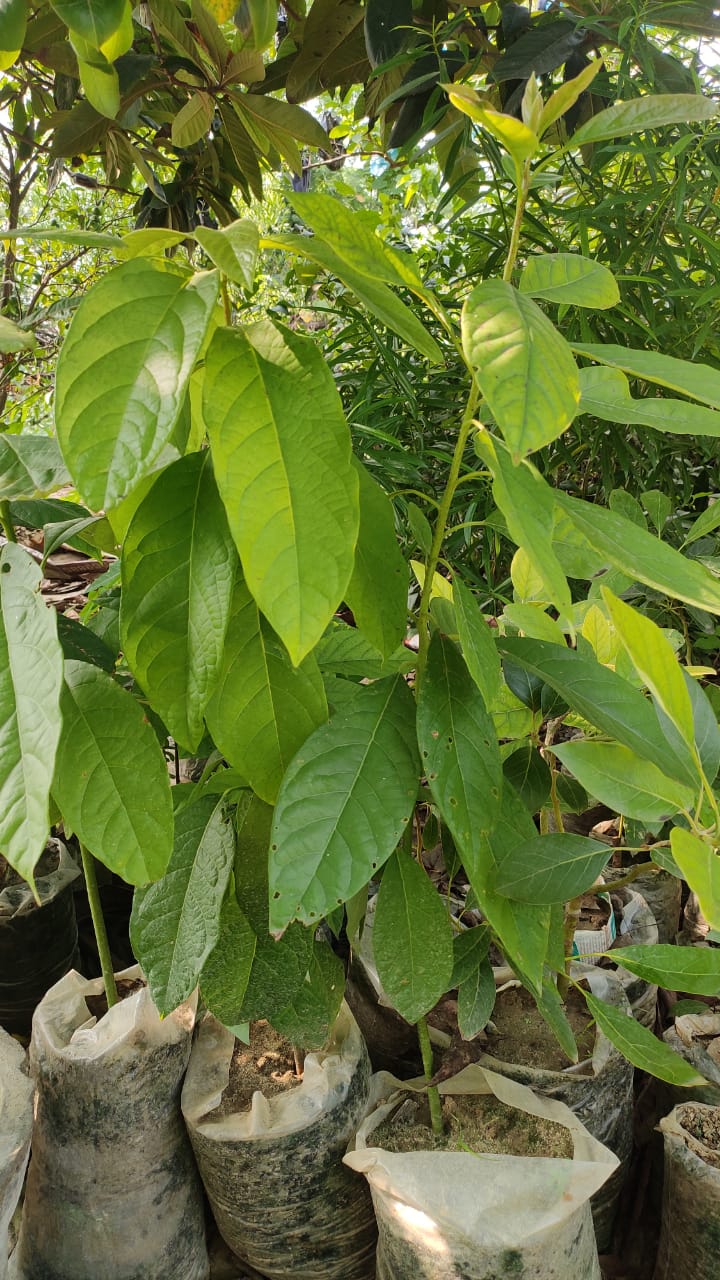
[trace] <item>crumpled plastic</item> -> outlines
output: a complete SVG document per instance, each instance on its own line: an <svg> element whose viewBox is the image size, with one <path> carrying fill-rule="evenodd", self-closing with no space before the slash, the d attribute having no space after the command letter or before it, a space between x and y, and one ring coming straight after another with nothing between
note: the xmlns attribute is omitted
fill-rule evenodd
<svg viewBox="0 0 720 1280"><path fill-rule="evenodd" d="M668 1085L664 1086L663 1097L670 1099L669 1106L689 1101L696 1101L715 1106L720 1106L720 1014L709 1012L705 1014L687 1014L676 1017L674 1023L664 1033L663 1038L668 1045L698 1071L707 1083L703 1085L685 1087Z"/></svg>
<svg viewBox="0 0 720 1280"><path fill-rule="evenodd" d="M632 889L625 887L616 892L623 902L619 931L619 938L627 945L653 945L658 943L658 929L653 914L644 897ZM622 945L615 944L612 957L618 962L616 972L627 997L635 1019L650 1030L655 1028L658 987L622 968Z"/></svg>
<svg viewBox="0 0 720 1280"><path fill-rule="evenodd" d="M17 1042L0 1028L0 1280L5 1280L7 1273L8 1241L8 1228L20 1197L29 1154L33 1115L34 1087L26 1072L26 1054Z"/></svg>
<svg viewBox="0 0 720 1280"><path fill-rule="evenodd" d="M120 1001L99 1020L90 1015L84 997L103 993L103 979L88 981L72 970L46 994L35 1013L30 1060L38 1091L32 1150L19 1240L9 1271L14 1280L167 1280L208 1280L202 1191L180 1112L180 1088L190 1051L196 997L162 1020L145 986ZM143 979L139 967L133 967L116 976L122 979Z"/></svg>
<svg viewBox="0 0 720 1280"><path fill-rule="evenodd" d="M343 1004L326 1047L320 1052L306 1054L302 1084L268 1098L256 1090L249 1110L213 1117L227 1085L236 1037L209 1014L203 1019L192 1053L182 1095L183 1112L206 1191L221 1234L234 1253L267 1277L297 1280L374 1280L375 1226L371 1200L342 1165L342 1156L366 1109L371 1071L364 1042L349 1008Z"/></svg>
<svg viewBox="0 0 720 1280"><path fill-rule="evenodd" d="M718 1273L718 1240L720 1236L720 1169L707 1163L708 1148L684 1130L683 1123L689 1105L698 1110L718 1110L698 1103L678 1105L659 1125L664 1141L664 1173L661 1233L654 1280L716 1280Z"/></svg>
<svg viewBox="0 0 720 1280"><path fill-rule="evenodd" d="M372 1078L376 1106L361 1126L344 1163L368 1178L379 1225L377 1280L509 1280L523 1274L537 1280L601 1280L589 1200L618 1167L617 1157L591 1136L566 1105L540 1096L524 1086L473 1064L439 1086L441 1094L493 1094L504 1103L569 1128L573 1139L573 1160L450 1152L391 1153L372 1145L372 1131L382 1123L409 1087L383 1072Z"/></svg>

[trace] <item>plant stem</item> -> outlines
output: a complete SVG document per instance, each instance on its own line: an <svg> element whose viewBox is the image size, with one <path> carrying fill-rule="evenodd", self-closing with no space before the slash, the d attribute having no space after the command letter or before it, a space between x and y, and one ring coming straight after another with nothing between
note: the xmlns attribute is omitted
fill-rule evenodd
<svg viewBox="0 0 720 1280"><path fill-rule="evenodd" d="M109 1009L118 1003L119 998L114 973L105 923L102 911L94 858L81 843L80 849L86 888L92 921L97 945L108 1008Z"/></svg>
<svg viewBox="0 0 720 1280"><path fill-rule="evenodd" d="M563 954L565 958L565 972L558 975L557 984L558 993L562 1001L566 1001L570 983L569 973L572 962L572 952L575 932L581 910L582 896L579 896L567 903L565 909L563 931Z"/></svg>
<svg viewBox="0 0 720 1280"><path fill-rule="evenodd" d="M426 1019L422 1017L417 1024L418 1039L421 1051L424 1073L428 1083L432 1078L434 1071L433 1053ZM431 1123L433 1133L440 1135L443 1133L443 1126L440 1096L437 1086L428 1085L428 1099L430 1111Z"/></svg>
<svg viewBox="0 0 720 1280"><path fill-rule="evenodd" d="M9 543L17 543L16 533L10 512L10 505L8 500L0 501L0 524Z"/></svg>
<svg viewBox="0 0 720 1280"><path fill-rule="evenodd" d="M509 248L502 278L504 282L510 282L515 265L519 246L520 234L529 192L530 176L530 162L528 158L524 164L517 187L516 207Z"/></svg>

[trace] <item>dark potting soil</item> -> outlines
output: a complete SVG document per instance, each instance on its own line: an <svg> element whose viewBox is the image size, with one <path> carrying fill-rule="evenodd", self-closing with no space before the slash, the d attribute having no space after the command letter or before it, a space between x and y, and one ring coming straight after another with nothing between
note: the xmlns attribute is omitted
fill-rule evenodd
<svg viewBox="0 0 720 1280"><path fill-rule="evenodd" d="M107 997L104 991L96 995L85 996L85 1003L91 1015L99 1021L108 1011ZM123 1000L146 985L141 979L116 979L116 985L119 998Z"/></svg>
<svg viewBox="0 0 720 1280"><path fill-rule="evenodd" d="M213 1119L240 1112L250 1107L254 1092L260 1091L268 1098L277 1095L302 1083L302 1075L297 1075L294 1050L291 1042L280 1035L264 1020L251 1024L249 1046L236 1039L231 1062L228 1084L225 1089L218 1107L213 1113Z"/></svg>
<svg viewBox="0 0 720 1280"><path fill-rule="evenodd" d="M443 1098L443 1118L446 1131L441 1135L434 1134L429 1125L429 1117L424 1118L420 1112L428 1107L425 1101L420 1105L411 1097L401 1105L399 1113L385 1121L369 1137L370 1143L391 1152L444 1151L572 1158L574 1145L569 1131L563 1126L528 1114L506 1105L493 1096L457 1095ZM408 1108L408 1119L403 1118L404 1108Z"/></svg>
<svg viewBox="0 0 720 1280"><path fill-rule="evenodd" d="M715 1168L720 1168L720 1108L704 1109L696 1108L686 1103L682 1113L681 1127L708 1150L702 1154L705 1162Z"/></svg>
<svg viewBox="0 0 720 1280"><path fill-rule="evenodd" d="M597 898L595 894L585 894L581 901L581 907L577 926L578 930L593 931L600 931L606 926L611 914L611 905L607 902Z"/></svg>
<svg viewBox="0 0 720 1280"><path fill-rule="evenodd" d="M524 987L514 987L500 994L493 1009L492 1022L486 1029L488 1035L487 1052L502 1061L519 1065L558 1071L568 1067L569 1061L539 1011L532 996ZM565 1012L576 1039L580 1062L591 1057L595 1039L595 1031L583 999L575 989L571 987L565 1007Z"/></svg>

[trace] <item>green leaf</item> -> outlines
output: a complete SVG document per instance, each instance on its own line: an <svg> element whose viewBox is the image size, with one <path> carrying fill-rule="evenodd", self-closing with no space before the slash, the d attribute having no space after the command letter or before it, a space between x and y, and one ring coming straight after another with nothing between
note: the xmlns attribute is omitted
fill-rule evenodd
<svg viewBox="0 0 720 1280"><path fill-rule="evenodd" d="M715 498L695 520L691 526L683 544L683 548L712 532L720 526L720 499Z"/></svg>
<svg viewBox="0 0 720 1280"><path fill-rule="evenodd" d="M202 998L215 1017L226 1026L234 1026L246 1021L241 1014L258 943L255 933L237 903L231 892L226 897L221 907L217 942L205 961L200 977L200 987Z"/></svg>
<svg viewBox="0 0 720 1280"><path fill-rule="evenodd" d="M294 917L312 923L359 891L390 856L411 817L420 777L415 738L415 713L412 695L401 676L364 687L346 710L338 713L307 740L285 774L276 806L270 855L270 931L281 931Z"/></svg>
<svg viewBox="0 0 720 1280"><path fill-rule="evenodd" d="M283 776L292 758L312 732L327 720L327 704L323 682L314 656L310 655L294 669L285 651L261 619L256 605L242 577L238 575L232 599L229 623L220 665L217 686L206 713L208 728L223 755L245 775L253 789L265 802L274 803Z"/></svg>
<svg viewBox="0 0 720 1280"><path fill-rule="evenodd" d="M439 632L431 638L426 668L419 688L417 710L417 731L422 763L432 794L462 856L475 847L480 836L491 831L500 808L502 785L502 766L493 725L481 695L470 675L456 646Z"/></svg>
<svg viewBox="0 0 720 1280"><path fill-rule="evenodd" d="M670 596L711 612L720 613L720 584L707 569L684 556L675 549L616 513L573 497L556 489L553 494L556 505L568 515L574 527L613 565L636 580Z"/></svg>
<svg viewBox="0 0 720 1280"><path fill-rule="evenodd" d="M83 498L94 511L113 507L149 473L173 431L183 406L190 374L206 335L216 300L218 284L216 272L189 275L171 264L139 257L120 265L99 280L79 304L59 356L55 412L58 438L63 455Z"/></svg>
<svg viewBox="0 0 720 1280"><path fill-rule="evenodd" d="M70 38L78 57L78 68L82 86L86 99L100 115L112 120L118 115L120 108L120 91L118 74L114 66L104 58L99 51L90 50L92 61L82 57L79 50L79 40Z"/></svg>
<svg viewBox="0 0 720 1280"><path fill-rule="evenodd" d="M695 799L694 791L673 779L667 778L653 763L640 757L626 747L615 743L580 741L553 745L553 752L581 783L596 799L624 816L647 822L665 821L679 811L691 809Z"/></svg>
<svg viewBox="0 0 720 1280"><path fill-rule="evenodd" d="M691 362L655 352L633 349L615 345L590 344L573 342L571 346L576 352L604 365L618 369L630 375L663 386L720 410L720 370L699 362Z"/></svg>
<svg viewBox="0 0 720 1280"><path fill-rule="evenodd" d="M219 680L237 557L214 480L209 452L189 454L162 471L133 516L125 539L122 561L121 638L127 663L153 706L177 742L193 752L204 734L203 714Z"/></svg>
<svg viewBox="0 0 720 1280"><path fill-rule="evenodd" d="M0 230L0 239L5 241L26 240L33 242L48 240L78 246L117 249L123 249L123 240L108 233L88 230L69 230L53 226L51 227L21 227Z"/></svg>
<svg viewBox="0 0 720 1280"><path fill-rule="evenodd" d="M314 236L289 235L281 236L263 237L263 247L276 248L306 257L315 262L342 281L381 322L401 337L434 364L442 363L443 356L441 349L416 315L381 279L364 274L350 265L326 243Z"/></svg>
<svg viewBox="0 0 720 1280"><path fill-rule="evenodd" d="M607 1004L589 993L584 993L588 1007L598 1026L606 1036L633 1065L670 1084L682 1087L698 1086L707 1083L693 1067L657 1038L628 1012L611 1004Z"/></svg>
<svg viewBox="0 0 720 1280"><path fill-rule="evenodd" d="M501 665L490 628L470 591L458 576L454 575L453 590L456 620L463 657L471 676L482 694L486 707L490 706L498 692L502 681Z"/></svg>
<svg viewBox="0 0 720 1280"><path fill-rule="evenodd" d="M615 306L620 300L618 285L611 271L600 264L575 253L543 253L530 256L520 278L519 289L521 293L565 305L573 305L595 309L606 309Z"/></svg>
<svg viewBox="0 0 720 1280"><path fill-rule="evenodd" d="M714 949L666 944L629 946L622 949L622 966L649 982L670 990L698 995L715 996L720 995L720 952Z"/></svg>
<svg viewBox="0 0 720 1280"><path fill-rule="evenodd" d="M209 227L199 226L195 228L194 237L208 255L215 266L230 280L248 289L252 288L254 283L259 241L257 225L249 220L239 219L218 230Z"/></svg>
<svg viewBox="0 0 720 1280"><path fill-rule="evenodd" d="M234 20L243 35L248 46L257 50L264 50L272 41L276 31L278 14L277 0L241 0L241 4L229 3L225 0L203 0L206 6L220 21L234 12Z"/></svg>
<svg viewBox="0 0 720 1280"><path fill-rule="evenodd" d="M496 995L496 989L493 971L488 959L484 959L480 964L473 975L460 984L458 991L458 1026L463 1040L471 1040L486 1026L494 1007Z"/></svg>
<svg viewBox="0 0 720 1280"><path fill-rule="evenodd" d="M413 15L411 0L366 0L364 26L366 47L372 67L375 68L392 58L401 51L408 38L407 28L412 25Z"/></svg>
<svg viewBox="0 0 720 1280"><path fill-rule="evenodd" d="M508 960L537 995L541 992L545 960L547 954L550 910L547 906L530 905L505 898L495 891L494 882L499 866L517 848L536 838L537 834L533 820L520 798L508 782L503 784L502 807L499 818L490 834L480 839L475 847L463 857L464 866L481 910L495 933Z"/></svg>
<svg viewBox="0 0 720 1280"><path fill-rule="evenodd" d="M214 101L207 93L196 92L187 100L173 119L171 134L172 145L181 149L191 147L205 137L211 128L214 114Z"/></svg>
<svg viewBox="0 0 720 1280"><path fill-rule="evenodd" d="M442 899L422 867L405 850L399 849L385 866L377 901L373 931L373 953L379 977L387 997L400 1015L413 1024L428 1012L449 988L453 967L453 940L449 918Z"/></svg>
<svg viewBox="0 0 720 1280"><path fill-rule="evenodd" d="M696 785L696 772L689 752L682 759L669 746L652 703L627 681L591 657L550 643L526 638L499 637L497 643L500 654L508 657L551 686L582 717L644 759L652 761L661 772L690 786Z"/></svg>
<svg viewBox="0 0 720 1280"><path fill-rule="evenodd" d="M0 500L9 501L43 495L67 483L69 476L55 440L51 437L4 434L0 435Z"/></svg>
<svg viewBox="0 0 720 1280"><path fill-rule="evenodd" d="M27 5L26 0L0 0L0 71L4 71L13 65L16 60L24 42L27 22Z"/></svg>
<svg viewBox="0 0 720 1280"><path fill-rule="evenodd" d="M33 334L19 327L6 317L0 315L0 353L13 353L24 350L33 349L37 344ZM0 50L0 65L2 62L3 54ZM2 36L2 29L0 25L0 41ZM0 8L0 23L2 19L2 12ZM22 0L23 6L26 0Z"/></svg>
<svg viewBox="0 0 720 1280"><path fill-rule="evenodd" d="M546 978L543 982L541 995L536 997L538 1010L552 1031L570 1062L576 1063L579 1057L578 1048L573 1030L568 1020L563 1002L554 982ZM559 963L564 963L562 943L562 928L560 923L557 939L560 945ZM560 921L562 921L562 909L560 909Z"/></svg>
<svg viewBox="0 0 720 1280"><path fill-rule="evenodd" d="M286 91L289 100L295 102L315 97L322 88L334 88L335 80L328 84L328 70L339 53L359 28L361 39L364 14L363 6L354 0L314 0L303 28L302 46L288 73ZM362 71L359 79L365 78Z"/></svg>
<svg viewBox="0 0 720 1280"><path fill-rule="evenodd" d="M325 1045L342 1003L345 987L345 975L343 963L327 943L316 939L313 943L308 969L308 974L289 1004L273 1015L272 1024L275 1029L296 1045L308 1050L319 1050Z"/></svg>
<svg viewBox="0 0 720 1280"><path fill-rule="evenodd" d="M665 95L648 95L628 101L618 103L593 116L576 130L571 139L572 149L605 140L614 140L643 130L659 128L672 124L711 121L717 114L717 104L710 99L694 94L669 94Z"/></svg>
<svg viewBox="0 0 720 1280"><path fill-rule="evenodd" d="M503 765L503 774L518 793L531 814L537 813L549 800L551 788L551 775L549 767L534 744L527 741L505 758Z"/></svg>
<svg viewBox="0 0 720 1280"><path fill-rule="evenodd" d="M168 1015L193 992L198 983L202 968L219 937L220 913L232 867L235 849L233 830L224 811L224 802L209 796L176 813L173 850L166 872L162 879L144 889L135 890L130 929L133 950L146 975L154 1003L162 1016Z"/></svg>
<svg viewBox="0 0 720 1280"><path fill-rule="evenodd" d="M128 0L51 0L52 7L68 28L97 49L112 37L123 22Z"/></svg>
<svg viewBox="0 0 720 1280"><path fill-rule="evenodd" d="M448 94L452 105L475 122L480 124L497 139L501 142L518 166L535 154L539 146L538 136L523 123L512 116L498 112L488 105L470 86L464 85L444 86Z"/></svg>
<svg viewBox="0 0 720 1280"><path fill-rule="evenodd" d="M70 659L93 664L110 673L115 669L115 655L102 639L87 627L67 615L58 614L57 619L58 636L64 657Z"/></svg>
<svg viewBox="0 0 720 1280"><path fill-rule="evenodd" d="M377 649L370 643L359 629L338 621L333 621L317 645L313 655L317 660L321 670L350 678L373 679L400 672L407 672L415 668L416 656L404 646L400 646L388 659L384 659Z"/></svg>
<svg viewBox="0 0 720 1280"><path fill-rule="evenodd" d="M694 730L693 709L683 672L677 661L674 650L667 637L655 623L615 596L608 589L602 588L602 594L617 632L638 674L662 710L673 723L690 749L694 747Z"/></svg>
<svg viewBox="0 0 720 1280"><path fill-rule="evenodd" d="M49 792L61 724L59 707L63 662L57 635L55 610L47 608L40 595L42 574L28 554L15 544L6 544L0 552L0 852L23 877L33 884L33 869L43 851L50 830Z"/></svg>
<svg viewBox="0 0 720 1280"><path fill-rule="evenodd" d="M268 860L273 814L273 809L248 790L242 793L238 800L235 821L237 837L235 867L235 894L238 904L258 937L267 936L269 911L268 890Z"/></svg>
<svg viewBox="0 0 720 1280"><path fill-rule="evenodd" d="M543 108L538 125L538 134L541 138L549 127L570 109L579 98L589 87L595 77L604 65L602 58L597 58L588 63L577 76L563 84L553 92Z"/></svg>
<svg viewBox="0 0 720 1280"><path fill-rule="evenodd" d="M499 864L495 885L498 892L517 901L543 904L564 903L580 895L590 888L608 861L609 851L607 843L564 832L536 837L514 848Z"/></svg>
<svg viewBox="0 0 720 1280"><path fill-rule="evenodd" d="M498 506L505 517L510 535L524 551L534 569L546 587L548 598L562 614L569 614L572 607L572 598L565 574L552 545L554 521L554 492L540 474L530 463L524 462L517 466L513 465L507 448L498 439L481 429L475 437L475 451L486 462L493 476L493 495Z"/></svg>
<svg viewBox="0 0 720 1280"><path fill-rule="evenodd" d="M720 929L720 856L708 843L680 827L676 827L670 832L671 852L688 885L697 895L701 909L712 929Z"/></svg>
<svg viewBox="0 0 720 1280"><path fill-rule="evenodd" d="M453 968L450 984L450 989L458 987L472 977L481 962L487 956L491 940L491 936L487 925L483 924L465 930L453 938Z"/></svg>
<svg viewBox="0 0 720 1280"><path fill-rule="evenodd" d="M143 885L164 875L172 848L173 816L167 764L159 742L139 703L99 668L71 660L65 664L65 682L61 695L62 729L51 791L65 821L94 856L130 884Z"/></svg>
<svg viewBox="0 0 720 1280"><path fill-rule="evenodd" d="M578 371L569 346L534 301L503 281L487 279L475 287L462 308L462 339L466 357L516 464L526 455L553 441L565 431L576 415L580 398Z"/></svg>
<svg viewBox="0 0 720 1280"><path fill-rule="evenodd" d="M627 379L621 371L610 367L600 366L580 370L581 401L580 412L590 414L603 420L626 425L643 425L662 432L674 434L716 436L720 435L720 413L713 409L683 401L654 396L632 399Z"/></svg>
<svg viewBox="0 0 720 1280"><path fill-rule="evenodd" d="M247 93L235 96L233 105L241 121L251 134L259 127L295 173L300 173L302 169L302 158L298 143L321 149L327 146L328 140L327 135L317 120L303 108L274 98Z"/></svg>
<svg viewBox="0 0 720 1280"><path fill-rule="evenodd" d="M237 1016L232 1021L253 1021L263 1017L270 1020L293 1001L305 980L311 961L313 949L313 931L305 928L298 924L293 924L278 941L262 933L257 939L247 984ZM201 989L205 990L201 978Z"/></svg>
<svg viewBox="0 0 720 1280"><path fill-rule="evenodd" d="M393 508L384 491L358 459L354 458L353 463L359 479L359 498L360 520L353 572L345 593L345 599L353 613L356 623L374 646L384 657L389 658L405 638L408 612L408 567L398 545Z"/></svg>

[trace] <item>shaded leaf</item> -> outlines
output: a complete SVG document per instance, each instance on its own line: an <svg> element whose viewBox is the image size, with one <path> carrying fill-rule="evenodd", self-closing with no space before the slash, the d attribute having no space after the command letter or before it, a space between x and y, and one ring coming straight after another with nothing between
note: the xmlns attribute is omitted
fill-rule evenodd
<svg viewBox="0 0 720 1280"><path fill-rule="evenodd" d="M587 742L580 741L554 745L553 752L595 798L626 817L648 822L663 821L693 806L695 795L692 789L673 779L667 778L653 763L638 756L628 748L617 743Z"/></svg>
<svg viewBox="0 0 720 1280"><path fill-rule="evenodd" d="M486 957L479 965L474 974L461 983L458 989L458 1026L463 1039L470 1040L483 1030L491 1016L495 1004L496 990L494 975L489 961Z"/></svg>
<svg viewBox="0 0 720 1280"><path fill-rule="evenodd" d="M453 969L453 940L449 918L442 900L422 867L402 849L398 849L385 866L377 901L373 931L373 954L382 986L393 1007L409 1022L414 1024L432 1008L449 987Z"/></svg>
<svg viewBox="0 0 720 1280"><path fill-rule="evenodd" d="M544 904L565 903L577 897L591 887L608 861L609 851L606 843L566 832L537 836L512 849L499 863L495 883L498 892L517 901Z"/></svg>
<svg viewBox="0 0 720 1280"><path fill-rule="evenodd" d="M345 599L353 613L356 622L368 639L384 657L389 658L405 638L408 612L408 567L398 545L393 509L384 491L358 459L353 460L359 481L360 522L353 572L345 592Z"/></svg>

